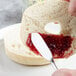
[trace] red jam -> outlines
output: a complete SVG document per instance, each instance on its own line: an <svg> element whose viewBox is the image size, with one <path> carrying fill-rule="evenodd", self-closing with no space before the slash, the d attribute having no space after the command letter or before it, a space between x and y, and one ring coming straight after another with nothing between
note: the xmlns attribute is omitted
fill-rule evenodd
<svg viewBox="0 0 76 76"><path fill-rule="evenodd" d="M54 58L64 58L64 55L67 50L68 53L68 49L72 46L71 45L73 38L72 38L69 36L58 35L46 34L41 34L39 33L42 37L51 51L53 55ZM40 55L40 54L34 46L31 40L31 35L30 33L27 39L26 44L31 50L31 52L32 50L35 54Z"/></svg>
<svg viewBox="0 0 76 76"><path fill-rule="evenodd" d="M66 0L64 1L70 2L70 0Z"/></svg>

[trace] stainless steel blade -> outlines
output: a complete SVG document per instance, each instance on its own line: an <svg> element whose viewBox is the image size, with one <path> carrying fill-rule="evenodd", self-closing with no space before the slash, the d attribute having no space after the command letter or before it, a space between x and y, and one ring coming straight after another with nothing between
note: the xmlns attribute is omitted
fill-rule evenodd
<svg viewBox="0 0 76 76"><path fill-rule="evenodd" d="M54 65L54 66L57 70L57 67L55 63L51 52L47 45L43 39L40 34L36 33L32 33L31 36L32 43L33 43L36 48L43 57L49 61L51 61Z"/></svg>
<svg viewBox="0 0 76 76"><path fill-rule="evenodd" d="M31 38L32 42L37 49L43 57L50 61L52 58L52 52L51 54L50 50L43 39L42 38L38 33L32 33Z"/></svg>

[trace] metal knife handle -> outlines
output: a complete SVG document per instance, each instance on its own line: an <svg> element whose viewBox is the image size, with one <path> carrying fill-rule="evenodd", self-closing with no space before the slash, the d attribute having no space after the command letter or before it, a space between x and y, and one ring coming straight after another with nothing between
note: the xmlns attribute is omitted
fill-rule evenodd
<svg viewBox="0 0 76 76"><path fill-rule="evenodd" d="M57 71L58 69L58 68L56 64L55 63L54 59L52 57L51 61L53 65L53 69L54 67Z"/></svg>

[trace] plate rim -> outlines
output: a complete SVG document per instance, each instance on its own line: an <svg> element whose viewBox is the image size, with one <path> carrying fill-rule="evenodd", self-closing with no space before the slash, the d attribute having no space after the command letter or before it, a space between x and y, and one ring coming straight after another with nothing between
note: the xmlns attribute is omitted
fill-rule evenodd
<svg viewBox="0 0 76 76"><path fill-rule="evenodd" d="M1 29L0 30L0 39L1 41L4 37L4 33L9 29L16 26L17 25L17 26L21 24L22 23L17 23L17 24L13 24L5 27Z"/></svg>

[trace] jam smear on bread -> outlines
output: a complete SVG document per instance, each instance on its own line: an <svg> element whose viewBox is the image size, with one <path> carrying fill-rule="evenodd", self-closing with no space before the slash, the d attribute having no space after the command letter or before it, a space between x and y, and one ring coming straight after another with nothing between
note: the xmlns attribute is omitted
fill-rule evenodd
<svg viewBox="0 0 76 76"><path fill-rule="evenodd" d="M66 0L64 1L70 2L70 0Z"/></svg>
<svg viewBox="0 0 76 76"><path fill-rule="evenodd" d="M62 34L60 35L47 34L43 34L39 33L42 37L46 43L52 53L54 58L64 58L65 52L68 52L70 50L68 49L72 47L71 46L73 39L71 36L63 36ZM26 44L30 49L30 50L34 52L35 54L40 55L40 54L34 46L31 40L31 32L28 36L26 43ZM46 49L46 51L47 51L47 50ZM67 55L68 55L68 54L67 53Z"/></svg>

